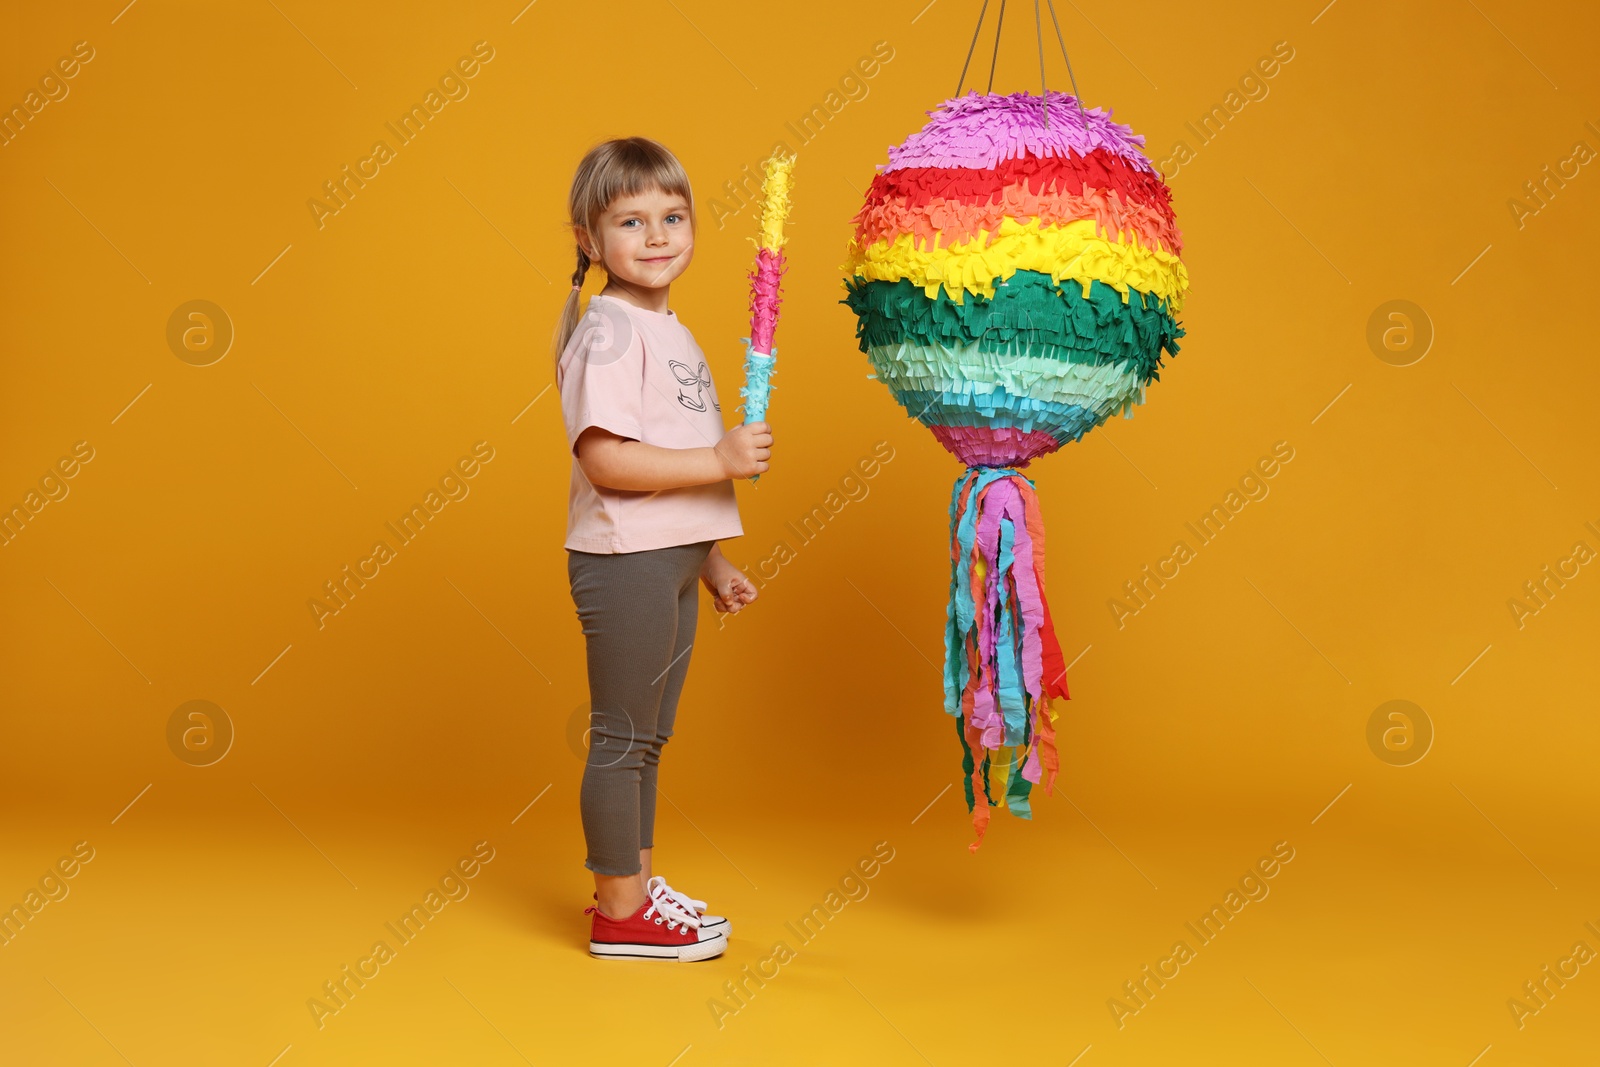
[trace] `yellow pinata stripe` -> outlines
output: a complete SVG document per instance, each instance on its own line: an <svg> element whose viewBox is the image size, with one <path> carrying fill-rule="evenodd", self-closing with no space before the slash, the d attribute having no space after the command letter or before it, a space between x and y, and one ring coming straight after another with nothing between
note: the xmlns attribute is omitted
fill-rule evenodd
<svg viewBox="0 0 1600 1067"><path fill-rule="evenodd" d="M964 291L994 297L996 280L1003 280L1019 269L1049 274L1057 284L1069 278L1080 283L1086 300L1093 280L1117 288L1125 305L1131 288L1167 299L1170 311L1179 312L1188 283L1187 267L1171 252L1097 237L1095 219L1078 219L1063 225L1040 226L1036 217L1024 223L1009 217L1002 219L998 234L981 229L977 236L936 248L915 248L913 233L871 243L863 250L852 238L844 270L868 280L898 281L906 278L923 287L926 296L933 299L942 284L953 301L962 303Z"/></svg>
<svg viewBox="0 0 1600 1067"><path fill-rule="evenodd" d="M763 201L760 218L758 248L778 252L784 243L784 224L791 207L790 196L793 168L797 157L777 153L764 162Z"/></svg>

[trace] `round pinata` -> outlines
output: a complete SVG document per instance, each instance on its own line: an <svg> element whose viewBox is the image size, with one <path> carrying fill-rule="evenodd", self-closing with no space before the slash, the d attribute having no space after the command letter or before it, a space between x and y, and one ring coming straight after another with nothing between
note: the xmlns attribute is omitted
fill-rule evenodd
<svg viewBox="0 0 1600 1067"><path fill-rule="evenodd" d="M996 780L1011 813L1029 818L1028 791L1048 771L1047 792L1059 765L1049 699L1068 697L1064 665L1044 597L1044 532L1033 484L1020 469L1139 403L1184 331L1174 318L1189 284L1169 189L1130 128L1064 92L983 94L974 91L941 103L925 126L889 152L854 220L842 300L856 314L858 344L897 402L967 467L951 496L951 596L946 629L945 704L962 740L965 794L981 843Z"/></svg>

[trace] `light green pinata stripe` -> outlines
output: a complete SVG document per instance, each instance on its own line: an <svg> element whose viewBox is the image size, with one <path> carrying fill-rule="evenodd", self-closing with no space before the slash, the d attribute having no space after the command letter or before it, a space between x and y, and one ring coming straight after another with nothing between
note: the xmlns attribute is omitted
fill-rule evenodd
<svg viewBox="0 0 1600 1067"><path fill-rule="evenodd" d="M962 396L971 401L961 406L987 410L1008 408L1007 397L1027 398L1033 407L1072 406L1090 410L1098 421L1141 400L1143 386L1136 369L1129 365L1065 362L1049 357L996 353L979 343L950 348L904 343L868 346L867 355L880 380L898 396L941 394L947 403L957 403Z"/></svg>

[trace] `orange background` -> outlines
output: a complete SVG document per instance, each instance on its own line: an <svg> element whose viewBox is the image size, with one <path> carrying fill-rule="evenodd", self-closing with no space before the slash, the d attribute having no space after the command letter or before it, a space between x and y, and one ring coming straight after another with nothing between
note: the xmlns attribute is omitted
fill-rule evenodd
<svg viewBox="0 0 1600 1067"><path fill-rule="evenodd" d="M1083 97L1144 134L1153 159L1190 147L1170 181L1192 281L1182 345L1141 407L1032 467L1048 530L1049 593L1074 695L1058 708L1063 774L1027 824L999 811L975 857L941 685L949 490L962 469L868 377L837 269L872 169L955 89L979 5L510 4L317 6L113 1L15 12L0 45L0 104L20 103L80 40L94 55L1 151L5 376L0 499L9 509L82 440L94 455L0 552L6 620L0 905L19 900L79 840L95 855L0 953L14 1063L560 1062L611 1053L663 1063L957 1062L978 1055L1099 1063L1574 1063L1600 1037L1600 981L1585 968L1519 1029L1506 1003L1600 924L1594 855L1597 597L1592 559L1521 625L1508 602L1600 533L1588 328L1600 142L1592 8L1494 3L1057 7ZM723 397L738 396L755 217L724 190L782 141L799 153L771 418L776 438L772 472L737 489L746 535L722 546L762 587L748 614L719 620L702 597L699 638L662 779L656 869L736 922L728 954L696 967L591 962L584 953L589 892L577 806L586 677L562 548L569 469L547 342L575 262L563 206L574 165L593 142L637 133L671 146L696 184L697 256L670 299L707 354ZM430 931L319 1030L305 1003L480 840L496 851ZM1109 1002L1281 840L1296 850L1259 901L1120 1028ZM494 456L366 588L320 628L308 605L480 441ZM466 88L320 228L308 205L480 40L494 50ZM754 965L881 840L896 857L732 1018L714 1022L724 983ZM168 347L168 318L197 298L222 308L235 333L225 357L196 367ZM191 767L168 746L173 711L195 699L223 708L235 737L217 763ZM1419 706L1435 735L1422 760L1396 767L1368 747L1373 712L1397 698ZM1209 545L1186 531L1280 441L1294 454ZM1038 91L1032 11L1008 10L994 89ZM1369 321L1391 299L1412 302L1434 337L1420 360L1369 345ZM1278 69L1206 144L1191 131L1282 41L1294 55ZM1121 626L1110 603L1182 538L1196 555ZM791 530L835 491L854 498L805 542ZM987 84L994 4L965 86ZM828 118L803 142L786 126L819 105ZM875 447L893 450L872 479L849 480ZM868 78L856 67L880 41L893 52ZM1050 87L1070 88L1052 49Z"/></svg>

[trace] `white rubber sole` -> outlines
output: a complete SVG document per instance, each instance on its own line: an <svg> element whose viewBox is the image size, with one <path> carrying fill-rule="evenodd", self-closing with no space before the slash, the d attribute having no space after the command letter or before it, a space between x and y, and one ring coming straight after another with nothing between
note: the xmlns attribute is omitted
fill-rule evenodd
<svg viewBox="0 0 1600 1067"><path fill-rule="evenodd" d="M727 937L720 933L713 936L679 945L664 945L629 943L590 942L590 954L598 958L613 959L661 959L691 962L715 957L723 953L727 946Z"/></svg>

